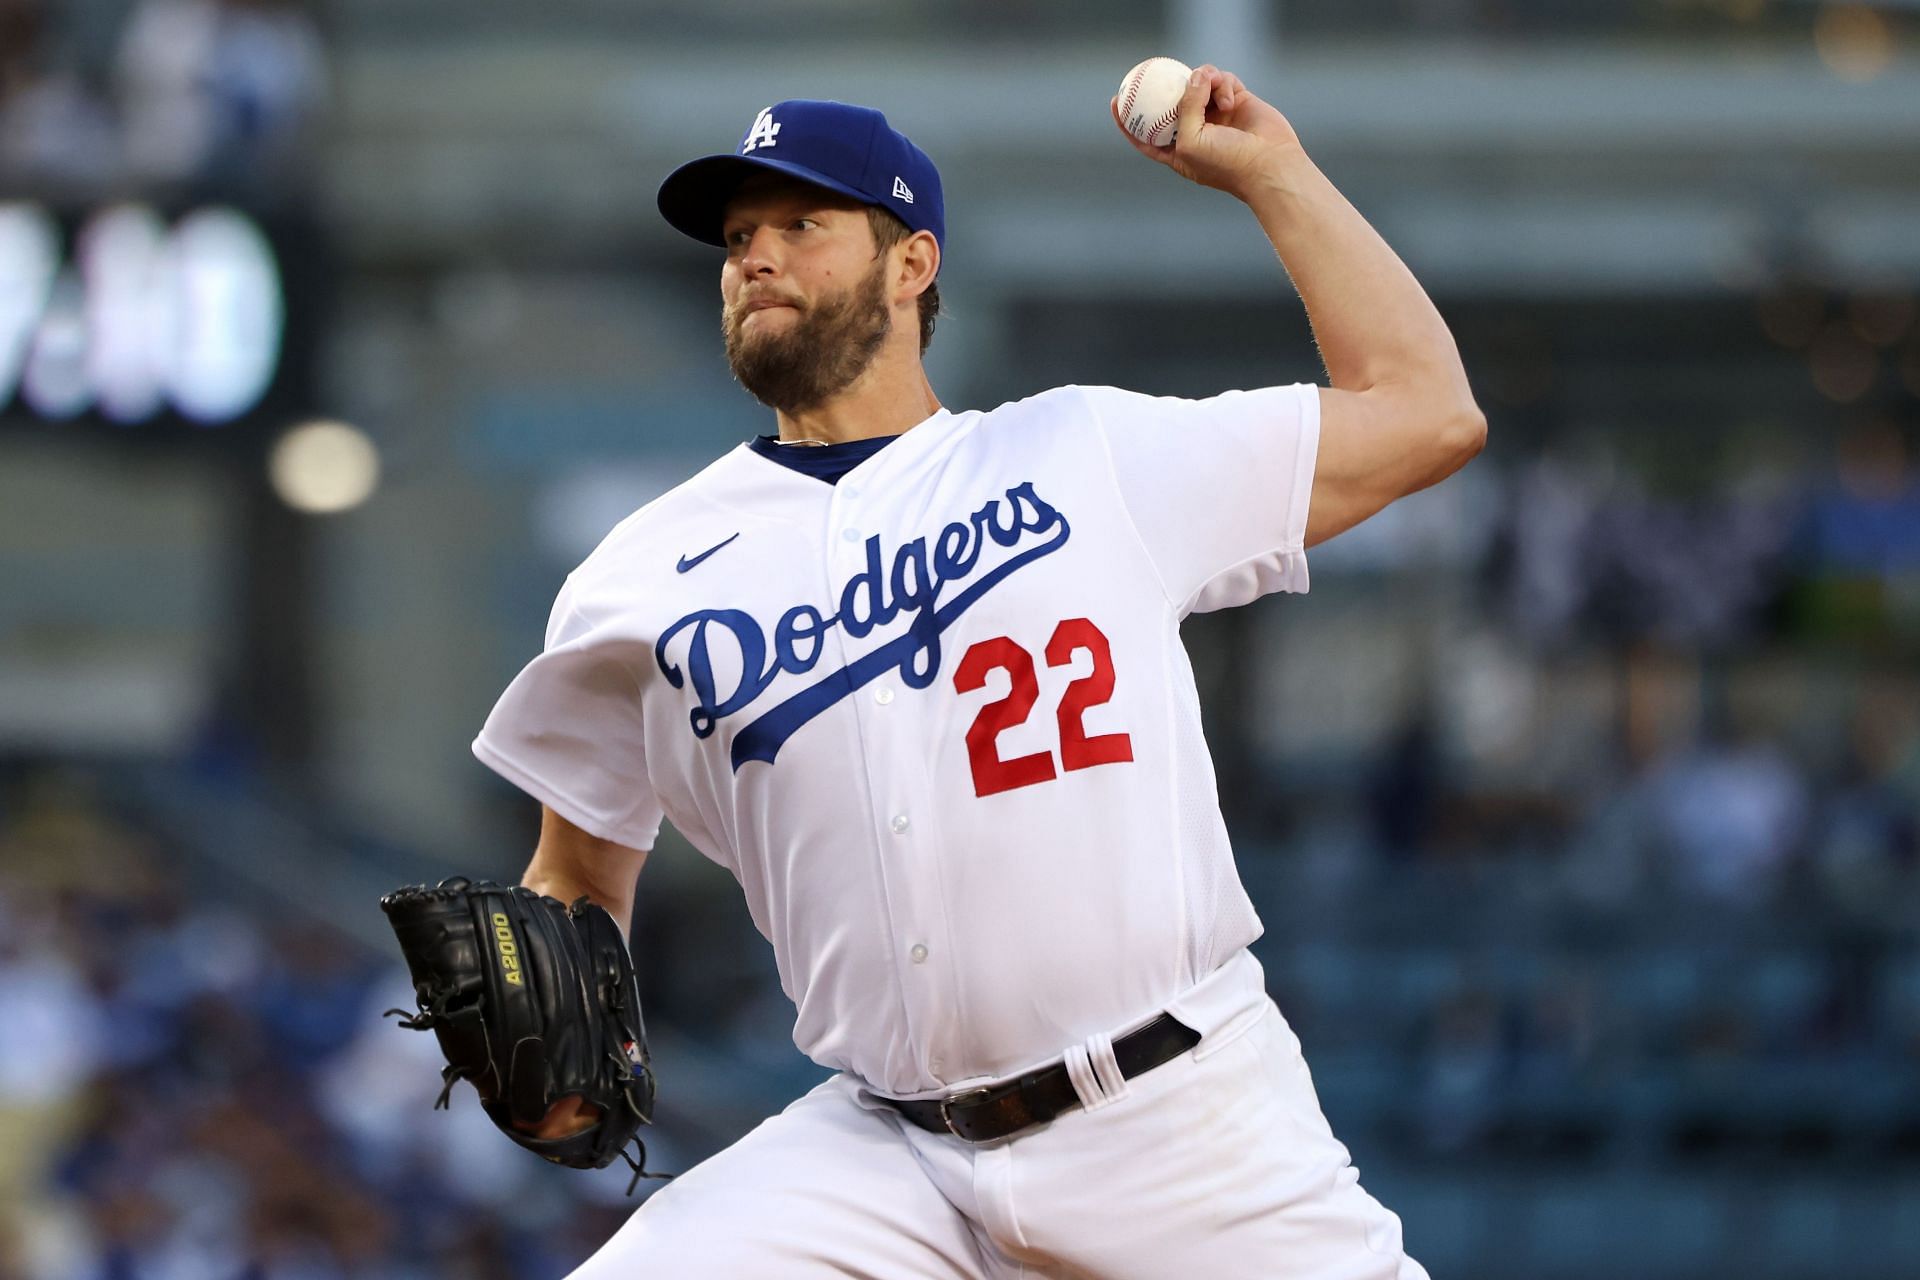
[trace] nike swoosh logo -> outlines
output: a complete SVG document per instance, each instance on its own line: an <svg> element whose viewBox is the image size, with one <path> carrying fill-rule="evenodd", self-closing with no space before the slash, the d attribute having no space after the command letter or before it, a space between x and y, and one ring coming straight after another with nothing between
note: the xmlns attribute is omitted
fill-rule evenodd
<svg viewBox="0 0 1920 1280"><path fill-rule="evenodd" d="M737 531L735 534L696 556L690 557L682 556L677 563L677 571L683 574L688 572L721 549L728 545L740 535Z"/></svg>

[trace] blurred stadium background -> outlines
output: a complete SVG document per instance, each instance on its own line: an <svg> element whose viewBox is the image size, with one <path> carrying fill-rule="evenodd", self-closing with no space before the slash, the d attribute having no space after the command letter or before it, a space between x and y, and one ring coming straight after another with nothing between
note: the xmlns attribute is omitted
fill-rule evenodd
<svg viewBox="0 0 1920 1280"><path fill-rule="evenodd" d="M386 886L461 871L515 877L533 843L533 807L470 760L466 744L507 678L535 651L558 580L618 517L764 425L719 355L712 257L659 222L651 195L671 163L733 144L756 108L790 95L878 104L943 166L952 238L931 374L948 404L982 408L1069 380L1188 395L1319 376L1299 305L1243 209L1140 162L1111 134L1104 103L1125 67L1155 51L1229 66L1291 115L1317 159L1413 264L1455 326L1492 427L1480 461L1315 553L1313 593L1189 623L1230 825L1268 932L1258 948L1341 1135L1436 1277L1887 1279L1920 1274L1920 5L1737 0L1110 0L712 0L696 8L628 0L0 0L0 1278L186 1280L561 1276L623 1219L625 1178L552 1171L497 1138L466 1093L437 1115L434 1045L379 1020L409 996L373 897ZM655 1164L680 1169L735 1137L822 1074L794 1052L770 959L725 876L669 838L644 880L636 936L664 1088Z"/></svg>

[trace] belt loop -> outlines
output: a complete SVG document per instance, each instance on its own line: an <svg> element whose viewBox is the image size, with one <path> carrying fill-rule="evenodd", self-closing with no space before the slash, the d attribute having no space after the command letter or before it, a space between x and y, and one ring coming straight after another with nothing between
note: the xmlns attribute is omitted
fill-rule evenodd
<svg viewBox="0 0 1920 1280"><path fill-rule="evenodd" d="M1106 1098L1085 1046L1075 1045L1067 1049L1063 1059L1070 1081L1082 1107L1090 1111L1100 1105Z"/></svg>
<svg viewBox="0 0 1920 1280"><path fill-rule="evenodd" d="M1117 1061L1111 1037L1104 1033L1098 1033L1089 1037L1086 1042L1086 1050L1094 1072L1108 1102L1116 1102L1126 1097L1130 1091L1130 1086Z"/></svg>

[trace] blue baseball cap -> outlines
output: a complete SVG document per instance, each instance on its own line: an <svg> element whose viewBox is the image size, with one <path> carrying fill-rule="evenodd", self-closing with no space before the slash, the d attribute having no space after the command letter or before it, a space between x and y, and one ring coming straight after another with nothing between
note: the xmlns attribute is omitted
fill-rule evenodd
<svg viewBox="0 0 1920 1280"><path fill-rule="evenodd" d="M662 216L678 231L705 243L723 247L722 217L725 204L746 177L758 171L777 171L890 211L911 229L931 231L944 252L944 209L940 177L931 159L905 136L891 128L880 110L830 101L788 99L760 111L733 153L706 156L678 167L662 182L657 199Z"/></svg>

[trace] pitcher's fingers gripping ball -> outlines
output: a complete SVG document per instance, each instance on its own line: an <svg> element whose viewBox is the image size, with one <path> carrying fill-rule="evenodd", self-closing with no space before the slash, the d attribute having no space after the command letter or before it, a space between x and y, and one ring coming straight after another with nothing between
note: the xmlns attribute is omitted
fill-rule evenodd
<svg viewBox="0 0 1920 1280"><path fill-rule="evenodd" d="M527 889L456 877L437 885L403 887L380 899L414 980L418 1007L401 1025L434 1032L448 1061L438 1106L445 1106L456 1081L472 1081L488 1117L515 1142L556 1164L600 1169L623 1157L639 1177L644 1174L645 1150L635 1132L651 1119L654 1091L634 967L625 940L610 914L582 898L570 907ZM638 1160L624 1150L630 1142L640 1150Z"/></svg>
<svg viewBox="0 0 1920 1280"><path fill-rule="evenodd" d="M1173 72L1185 67L1171 58L1153 58L1138 65L1122 83L1122 93L1111 102L1115 123L1137 151L1192 181L1247 199L1256 194L1266 170L1282 155L1298 153L1299 137L1280 111L1251 92L1236 75L1207 63L1190 71L1184 80L1173 84Z"/></svg>

